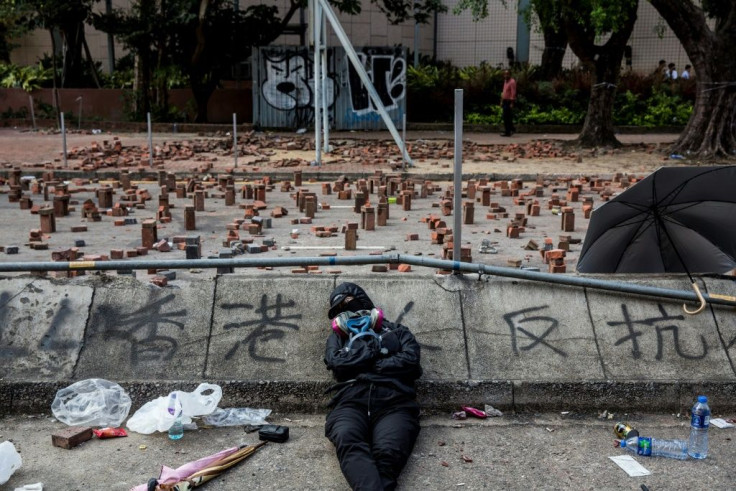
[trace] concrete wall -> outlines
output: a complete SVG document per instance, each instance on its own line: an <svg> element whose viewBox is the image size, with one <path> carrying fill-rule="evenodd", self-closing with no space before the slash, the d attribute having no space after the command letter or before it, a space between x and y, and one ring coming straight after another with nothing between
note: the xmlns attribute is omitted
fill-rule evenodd
<svg viewBox="0 0 736 491"><path fill-rule="evenodd" d="M82 97L82 122L87 123L97 121L128 121L134 94L132 90L116 89L58 89L61 111L74 115L72 121L66 120L68 127L76 128L81 104L77 98ZM237 113L238 123L250 123L252 119L252 91L250 82L243 82L240 88L223 87L215 90L208 102L208 122L213 123L232 123L232 113ZM0 112L10 110L17 111L26 110L26 118L30 123L31 119L29 94L21 89L0 89ZM169 104L171 108L176 108L178 113L186 116L187 121L193 121L196 114L196 106L191 90L187 89L171 89L169 93ZM35 108L35 118L42 119L49 116L39 111L39 103L53 106L54 98L52 89L39 89L32 92Z"/></svg>
<svg viewBox="0 0 736 491"><path fill-rule="evenodd" d="M176 388L191 390L203 380L223 385L224 405L244 405L306 411L323 409L327 399L323 392L332 382L322 360L324 343L330 328L325 314L328 294L339 281L355 281L362 285L388 317L410 326L422 346L424 375L419 384L419 398L427 409L446 410L462 404L490 404L507 409L534 410L539 408L675 411L687 407L695 393L705 393L723 410L736 407L736 374L732 359L736 353L736 322L731 309L716 307L694 317L684 314L678 302L493 277L412 275L397 279L281 275L277 273L261 277L226 275L207 281L174 280L164 289L129 278L89 275L66 281L27 276L0 279L0 413L48 409L56 390L76 380L97 377L119 382L129 390L136 406ZM732 281L707 279L701 281L706 292L735 295L736 289ZM680 277L646 281L647 285L688 290L687 279Z"/></svg>

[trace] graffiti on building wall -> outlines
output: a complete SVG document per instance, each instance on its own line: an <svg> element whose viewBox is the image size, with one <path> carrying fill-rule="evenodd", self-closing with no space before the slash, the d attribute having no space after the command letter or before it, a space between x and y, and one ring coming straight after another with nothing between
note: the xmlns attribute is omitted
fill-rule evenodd
<svg viewBox="0 0 736 491"><path fill-rule="evenodd" d="M307 108L313 105L314 100L313 93L314 89L313 62L303 53L268 51L263 53L264 77L261 86L261 92L265 101L273 108L285 111ZM335 86L334 81L329 75L324 85L328 108L334 103L335 93Z"/></svg>
<svg viewBox="0 0 736 491"><path fill-rule="evenodd" d="M406 87L406 62L400 50L373 48L364 48L358 56L382 103L386 110L398 109L400 101L405 97ZM350 95L353 111L359 115L377 112L376 106L369 96L368 90L363 83L352 64L348 64L349 70L349 81Z"/></svg>
<svg viewBox="0 0 736 491"><path fill-rule="evenodd" d="M254 56L254 97L259 99L253 102L257 112L254 116L254 123L271 127L297 126L303 127L314 122L314 54L301 47L269 47L259 49ZM376 105L372 100L358 73L350 62L343 48L335 47L327 49L326 77L324 84L324 94L330 125L338 129L362 129L358 122L368 120L381 120ZM364 48L358 51L358 57L385 108L397 122L404 106L406 94L406 68L405 53L402 48Z"/></svg>

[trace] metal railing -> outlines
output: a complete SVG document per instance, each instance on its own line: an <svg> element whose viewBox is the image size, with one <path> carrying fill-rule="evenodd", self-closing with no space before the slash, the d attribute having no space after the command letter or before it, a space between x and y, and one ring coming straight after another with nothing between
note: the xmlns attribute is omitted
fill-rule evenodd
<svg viewBox="0 0 736 491"><path fill-rule="evenodd" d="M677 290L602 279L494 266L483 264L430 258L419 256L392 253L379 255L308 257L272 258L227 258L164 260L134 260L43 262L0 262L0 272L76 271L81 270L110 270L125 271L145 269L240 268L306 266L368 265L373 264L405 264L417 266L437 268L442 270L505 277L563 285L580 287L692 302L732 306L736 306L736 297L724 295L702 294L698 291Z"/></svg>

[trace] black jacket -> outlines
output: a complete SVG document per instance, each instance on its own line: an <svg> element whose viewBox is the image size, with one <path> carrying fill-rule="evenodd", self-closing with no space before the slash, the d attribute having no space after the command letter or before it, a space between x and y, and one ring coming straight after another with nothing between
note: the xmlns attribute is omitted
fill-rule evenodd
<svg viewBox="0 0 736 491"><path fill-rule="evenodd" d="M351 381L355 383L374 383L392 388L404 395L412 398L416 396L414 382L423 374L420 362L420 346L408 327L385 320L382 323L381 340L371 336L363 336L355 340L351 348L347 350L349 339L341 337L332 332L327 340L324 361L328 369L332 371L338 383L336 387L353 385ZM333 403L340 399L342 390L333 398Z"/></svg>

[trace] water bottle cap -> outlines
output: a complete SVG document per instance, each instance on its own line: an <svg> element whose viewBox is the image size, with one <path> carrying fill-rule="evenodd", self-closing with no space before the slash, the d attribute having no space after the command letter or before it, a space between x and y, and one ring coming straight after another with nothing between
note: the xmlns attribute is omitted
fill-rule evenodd
<svg viewBox="0 0 736 491"><path fill-rule="evenodd" d="M699 396L698 397L698 402L701 403L707 403L707 396L701 395Z"/></svg>

